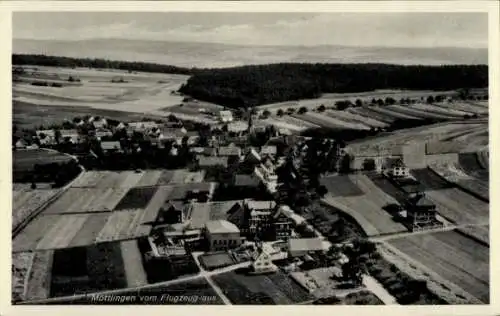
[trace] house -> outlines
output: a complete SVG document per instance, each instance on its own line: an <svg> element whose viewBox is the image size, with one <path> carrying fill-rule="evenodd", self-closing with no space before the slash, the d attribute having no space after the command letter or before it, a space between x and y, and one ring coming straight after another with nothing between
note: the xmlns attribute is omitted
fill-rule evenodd
<svg viewBox="0 0 500 316"><path fill-rule="evenodd" d="M102 128L108 127L107 126L108 124L106 119L105 118L95 117L90 117L88 121L90 123L94 126L95 129Z"/></svg>
<svg viewBox="0 0 500 316"><path fill-rule="evenodd" d="M20 139L16 141L15 146L16 149L25 149L27 146L26 142L22 139Z"/></svg>
<svg viewBox="0 0 500 316"><path fill-rule="evenodd" d="M235 157L240 158L241 156L241 148L233 145L231 146L227 146L219 147L218 151L218 155L224 157Z"/></svg>
<svg viewBox="0 0 500 316"><path fill-rule="evenodd" d="M241 200L232 200L230 201L207 202L203 203L193 202L186 205L185 212L185 216L184 220L188 223L191 229L202 229L209 220L226 220L233 223L240 228L241 220L236 217L241 217L243 208Z"/></svg>
<svg viewBox="0 0 500 316"><path fill-rule="evenodd" d="M217 167L221 167L226 168L228 167L228 157L199 156L197 158L198 167L202 169Z"/></svg>
<svg viewBox="0 0 500 316"><path fill-rule="evenodd" d="M101 143L101 147L104 153L108 153L119 152L119 153L123 152L120 142L116 141L102 141Z"/></svg>
<svg viewBox="0 0 500 316"><path fill-rule="evenodd" d="M128 127L134 131L141 132L145 132L150 130L154 128L159 128L158 123L157 123L153 121L142 121L140 122L132 122L128 123Z"/></svg>
<svg viewBox="0 0 500 316"><path fill-rule="evenodd" d="M223 123L228 123L233 121L233 117L232 112L227 110L224 110L219 112L219 120Z"/></svg>
<svg viewBox="0 0 500 316"><path fill-rule="evenodd" d="M291 236L292 230L293 221L287 216L285 206L280 207L275 209L273 214L271 215L272 231L274 235L274 239L287 239Z"/></svg>
<svg viewBox="0 0 500 316"><path fill-rule="evenodd" d="M55 130L37 130L36 133L36 135L39 140L41 145L52 145L56 144L56 139Z"/></svg>
<svg viewBox="0 0 500 316"><path fill-rule="evenodd" d="M290 257L301 257L311 253L322 252L326 250L325 244L322 239L318 238L293 238L288 240L288 252Z"/></svg>
<svg viewBox="0 0 500 316"><path fill-rule="evenodd" d="M240 231L237 226L230 222L225 220L216 220L212 221L208 221L205 225L205 234L209 247L211 251L217 251L230 249L239 247L242 243L242 239L240 235Z"/></svg>
<svg viewBox="0 0 500 316"><path fill-rule="evenodd" d="M166 201L162 207L161 207L157 217L156 223L161 225L162 224L175 224L184 222L184 203L181 201Z"/></svg>
<svg viewBox="0 0 500 316"><path fill-rule="evenodd" d="M272 201L266 201L244 200L244 206L249 216L248 227L249 232L253 234L261 233L265 233L269 232L272 224L271 220L271 216L275 207L276 207L276 202Z"/></svg>
<svg viewBox="0 0 500 316"><path fill-rule="evenodd" d="M263 146L262 148L261 146L260 155L263 156L267 156L274 157L277 153L277 147L275 146Z"/></svg>
<svg viewBox="0 0 500 316"><path fill-rule="evenodd" d="M67 129L69 130L64 129L62 130L60 130L60 141L64 141L68 140L70 142L74 144L77 144L81 142L83 140L76 129Z"/></svg>
<svg viewBox="0 0 500 316"><path fill-rule="evenodd" d="M278 178L274 170L274 168L270 168L264 165L265 164L260 164L262 165L255 167L254 171L254 175L266 186L267 190L271 193L275 193L277 189L278 184L277 182Z"/></svg>
<svg viewBox="0 0 500 316"><path fill-rule="evenodd" d="M241 121L236 121L228 124L227 125L227 131L236 135L244 135L248 130L249 126L247 122Z"/></svg>
<svg viewBox="0 0 500 316"><path fill-rule="evenodd" d="M261 157L259 153L253 148L252 147L246 155L245 154L244 162L250 165L256 165L260 164L261 160Z"/></svg>
<svg viewBox="0 0 500 316"><path fill-rule="evenodd" d="M95 135L98 140L101 140L102 138L109 137L113 136L113 134L110 130L101 128L100 128L95 131Z"/></svg>
<svg viewBox="0 0 500 316"><path fill-rule="evenodd" d="M402 160L402 159L399 158L388 162L388 166L389 170L388 171L389 175L394 178L400 178L409 177L410 175L409 168L405 166L405 165Z"/></svg>
<svg viewBox="0 0 500 316"><path fill-rule="evenodd" d="M252 259L251 268L253 273L256 274L269 273L276 272L279 268L273 264L272 260L271 255L264 250L262 246L257 246L257 248L252 254Z"/></svg>
<svg viewBox="0 0 500 316"><path fill-rule="evenodd" d="M409 224L412 230L419 230L424 229L430 226L441 225L441 222L437 219L436 215L437 215L436 205L426 197L424 193L416 193L414 194L410 194L406 201L404 203L404 207L406 211L406 217L405 221Z"/></svg>
<svg viewBox="0 0 500 316"><path fill-rule="evenodd" d="M233 179L233 186L243 188L255 188L259 186L260 185L260 181L258 178L251 174L236 174Z"/></svg>

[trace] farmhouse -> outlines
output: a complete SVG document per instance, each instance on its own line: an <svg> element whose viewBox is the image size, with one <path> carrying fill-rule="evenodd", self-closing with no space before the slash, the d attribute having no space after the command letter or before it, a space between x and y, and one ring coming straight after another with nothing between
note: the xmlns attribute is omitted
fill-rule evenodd
<svg viewBox="0 0 500 316"><path fill-rule="evenodd" d="M53 130L37 130L36 133L36 135L39 140L41 145L52 145L56 144L56 138L55 131Z"/></svg>
<svg viewBox="0 0 500 316"><path fill-rule="evenodd" d="M268 156L273 157L277 154L277 150L276 146L263 146L260 151L260 155L263 156Z"/></svg>
<svg viewBox="0 0 500 316"><path fill-rule="evenodd" d="M69 130L64 129L62 130L60 130L60 141L66 142L66 141L76 144L80 143L82 140L77 130L75 129L67 129Z"/></svg>
<svg viewBox="0 0 500 316"><path fill-rule="evenodd" d="M387 162L389 163L389 168L388 172L390 177L397 178L402 178L409 177L410 174L408 166L407 168L401 159L396 159L392 161Z"/></svg>
<svg viewBox="0 0 500 316"><path fill-rule="evenodd" d="M178 138L182 139L185 135L186 137L187 130L184 128L171 128L164 127L160 128L159 140L162 141L177 141Z"/></svg>
<svg viewBox="0 0 500 316"><path fill-rule="evenodd" d="M272 225L272 231L274 234L274 239L287 239L291 236L292 230L292 226L293 222L287 215L285 206L280 206L282 207L277 208L272 215L271 219Z"/></svg>
<svg viewBox="0 0 500 316"><path fill-rule="evenodd" d="M105 154L114 153L119 153L123 152L120 142L116 141L102 141L101 143L101 147L103 151Z"/></svg>
<svg viewBox="0 0 500 316"><path fill-rule="evenodd" d="M252 263L251 267L254 274L268 273L275 272L279 269L277 266L273 264L271 256L268 252L263 249L262 245L258 245L256 250L252 254Z"/></svg>
<svg viewBox="0 0 500 316"><path fill-rule="evenodd" d="M263 201L247 200L243 203L249 215L249 222L248 224L250 233L255 233L263 231L268 230L270 225L270 219L276 204L274 201Z"/></svg>
<svg viewBox="0 0 500 316"><path fill-rule="evenodd" d="M241 148L234 145L230 145L232 146L226 146L220 147L218 151L218 155L224 157L234 157L239 159L241 156Z"/></svg>
<svg viewBox="0 0 500 316"><path fill-rule="evenodd" d="M228 164L228 157L215 157L209 156L211 157L202 156L198 156L197 159L198 167L201 169L211 168L216 167L220 167L227 168Z"/></svg>
<svg viewBox="0 0 500 316"><path fill-rule="evenodd" d="M242 239L240 235L240 230L233 224L225 220L217 220L213 221L210 221L205 224L205 232L209 247L211 251L225 250L239 247L242 243Z"/></svg>
<svg viewBox="0 0 500 316"><path fill-rule="evenodd" d="M290 257L301 257L313 253L322 252L326 250L325 244L322 239L318 238L293 238L288 240L288 251Z"/></svg>
<svg viewBox="0 0 500 316"><path fill-rule="evenodd" d="M175 224L184 222L184 203L181 201L166 201L164 205L159 210L157 218L156 223L160 225L163 224Z"/></svg>
<svg viewBox="0 0 500 316"><path fill-rule="evenodd" d="M227 110L224 110L219 112L219 120L223 123L228 123L233 121L233 117L232 112Z"/></svg>
<svg viewBox="0 0 500 316"><path fill-rule="evenodd" d="M189 222L190 229L202 229L208 221L215 220L227 220L238 226L241 222L237 218L242 215L243 208L241 200L234 200L230 201L201 203L192 203L187 206L185 219Z"/></svg>
<svg viewBox="0 0 500 316"><path fill-rule="evenodd" d="M103 128L107 127L108 124L106 119L105 118L95 117L90 117L88 121L90 123L94 126L95 129Z"/></svg>
<svg viewBox="0 0 500 316"><path fill-rule="evenodd" d="M255 167L254 171L254 175L264 184L270 193L272 193L276 192L277 186L277 182L278 178L274 170L274 167L269 166L269 164L266 166L265 164L261 164L260 166Z"/></svg>
<svg viewBox="0 0 500 316"><path fill-rule="evenodd" d="M414 194L411 194L405 202L404 206L406 210L406 222L409 224L412 231L425 229L437 226L442 226L442 224L436 217L437 213L436 209L436 205L426 197L424 193L418 193Z"/></svg>

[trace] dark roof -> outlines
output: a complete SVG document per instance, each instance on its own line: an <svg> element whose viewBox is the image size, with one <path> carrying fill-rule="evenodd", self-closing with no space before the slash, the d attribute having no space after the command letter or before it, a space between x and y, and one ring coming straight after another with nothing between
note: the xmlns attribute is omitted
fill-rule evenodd
<svg viewBox="0 0 500 316"><path fill-rule="evenodd" d="M234 184L235 186L248 187L255 187L259 185L260 183L259 179L252 175L246 174L237 174L235 175Z"/></svg>
<svg viewBox="0 0 500 316"><path fill-rule="evenodd" d="M407 201L407 203L411 205L411 206L426 207L434 207L435 205L432 201L427 198L424 194L416 194L414 195L409 197Z"/></svg>

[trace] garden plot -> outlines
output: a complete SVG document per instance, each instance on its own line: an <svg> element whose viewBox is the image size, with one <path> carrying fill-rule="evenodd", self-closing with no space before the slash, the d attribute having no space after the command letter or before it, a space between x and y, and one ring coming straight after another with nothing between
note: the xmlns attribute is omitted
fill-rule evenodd
<svg viewBox="0 0 500 316"><path fill-rule="evenodd" d="M333 197L342 196L357 196L365 194L348 176L343 175L341 176L336 176L324 177L320 179L320 183L325 186L328 190L328 194Z"/></svg>
<svg viewBox="0 0 500 316"><path fill-rule="evenodd" d="M220 253L213 253L201 255L199 258L199 260L202 266L207 270L212 270L229 266L233 265L237 263L231 256L228 252L222 252Z"/></svg>
<svg viewBox="0 0 500 316"><path fill-rule="evenodd" d="M127 193L128 189L122 188L109 188L105 189L91 188L70 188L60 197L43 211L43 214L61 214L86 213L112 211Z"/></svg>
<svg viewBox="0 0 500 316"><path fill-rule="evenodd" d="M139 181L133 186L135 187L152 186L157 185L157 184L159 180L162 175L163 171L159 170L145 170L147 171L143 172L142 176Z"/></svg>
<svg viewBox="0 0 500 316"><path fill-rule="evenodd" d="M392 105L385 107L385 108L392 112L406 114L404 115L409 115L415 117L424 119L426 118L447 119L452 119L456 117L442 114L429 113L428 111L424 110L419 110L410 108L406 106L396 105Z"/></svg>
<svg viewBox="0 0 500 316"><path fill-rule="evenodd" d="M371 110L375 107L362 107L360 108L350 108L346 109L347 112L362 116L363 117L368 117L387 124L390 124L396 120L393 116L389 116L373 110Z"/></svg>
<svg viewBox="0 0 500 316"><path fill-rule="evenodd" d="M127 281L127 287L136 287L144 285L148 283L146 275L142 261L142 256L140 251L138 247L137 240L128 240L120 243L121 252L124 264L125 273Z"/></svg>
<svg viewBox="0 0 500 316"><path fill-rule="evenodd" d="M138 228L141 224L141 219L144 214L142 210L136 209L123 210L114 212L108 217L106 222L95 238L95 243L114 241L125 239L140 237L137 233Z"/></svg>
<svg viewBox="0 0 500 316"><path fill-rule="evenodd" d="M429 155L436 155L454 153L459 153L466 145L465 143L457 141L431 141L426 143L426 154Z"/></svg>
<svg viewBox="0 0 500 316"><path fill-rule="evenodd" d="M15 228L32 214L40 207L60 192L60 189L48 189L32 190L30 189L29 191L25 190L17 190L13 191L12 212L12 227Z"/></svg>
<svg viewBox="0 0 500 316"><path fill-rule="evenodd" d="M72 185L72 187L91 188L107 189L108 188L129 188L134 186L140 181L144 174L145 173L138 173L131 171L121 171L117 172L113 171L87 171L78 178Z"/></svg>
<svg viewBox="0 0 500 316"><path fill-rule="evenodd" d="M478 162L483 169L489 170L489 150L482 150L477 153L478 157Z"/></svg>
<svg viewBox="0 0 500 316"><path fill-rule="evenodd" d="M111 216L112 212L108 212L102 213L89 214L86 221L83 226L75 235L69 243L68 247L77 247L90 245L96 242L96 238L107 222L108 218Z"/></svg>
<svg viewBox="0 0 500 316"><path fill-rule="evenodd" d="M53 255L54 251L50 250L46 251L38 251L34 253L34 255L26 288L25 299L28 300L44 299L49 297L50 295L52 272L53 259Z"/></svg>
<svg viewBox="0 0 500 316"><path fill-rule="evenodd" d="M387 126L388 124L378 121L375 119L368 117L356 114L346 111L339 111L327 110L326 109L325 114L331 117L338 118L345 121L353 123L360 123L366 125L370 127L378 127L382 128Z"/></svg>
<svg viewBox="0 0 500 316"><path fill-rule="evenodd" d="M45 235L56 223L60 217L59 215L47 215L45 216L38 216L33 219L27 226L12 239L12 252L18 252L27 251L36 249L36 246L38 243Z"/></svg>
<svg viewBox="0 0 500 316"><path fill-rule="evenodd" d="M11 285L12 291L12 301L17 301L25 299L26 287L31 271L34 255L34 253L30 252L24 252L12 254L12 281Z"/></svg>
<svg viewBox="0 0 500 316"><path fill-rule="evenodd" d="M479 161L477 153L460 153L458 159L460 165L466 173L474 177L487 183L489 180L489 172L487 169L483 169Z"/></svg>
<svg viewBox="0 0 500 316"><path fill-rule="evenodd" d="M61 249L54 252L51 288L51 297L69 296L100 291L119 289L127 287L127 280L122 251L120 243L105 243L84 247Z"/></svg>
<svg viewBox="0 0 500 316"><path fill-rule="evenodd" d="M310 122L305 121L289 116L285 116L281 117L274 117L265 119L260 121L266 123L266 125L272 125L278 128L283 128L288 129L294 131L300 131L304 130L308 128L317 128L321 126L314 124Z"/></svg>
<svg viewBox="0 0 500 316"><path fill-rule="evenodd" d="M410 171L411 175L417 179L427 190L440 190L452 188L453 186L436 174L431 170L427 168L420 169L415 169Z"/></svg>
<svg viewBox="0 0 500 316"><path fill-rule="evenodd" d="M314 298L290 278L281 272L277 272L273 274L263 275L252 275L240 274L236 272L228 272L211 277L229 300L235 305L242 304L266 304L287 305L307 302L313 300Z"/></svg>
<svg viewBox="0 0 500 316"><path fill-rule="evenodd" d="M156 193L157 187L136 187L129 190L116 206L113 210L136 209L142 209L146 207L149 203L154 194Z"/></svg>
<svg viewBox="0 0 500 316"><path fill-rule="evenodd" d="M79 230L83 228L83 226L89 216L85 214L78 214L74 215L60 216L52 227L44 233L43 237L37 245L35 249L40 250L62 248L67 247L71 241L75 236Z"/></svg>
<svg viewBox="0 0 500 316"><path fill-rule="evenodd" d="M485 303L489 303L489 248L465 236L454 231L443 232L428 234L422 234L390 240L390 244L403 253L437 273L447 280L457 285Z"/></svg>
<svg viewBox="0 0 500 316"><path fill-rule="evenodd" d="M340 197L327 196L324 201L336 208L347 213L355 219L365 231L368 236L406 231L407 229L401 224L394 221L389 213L382 208L392 204L397 204L397 201L392 197L388 195L374 184L369 178L364 175L351 175L350 178L365 194L360 196Z"/></svg>

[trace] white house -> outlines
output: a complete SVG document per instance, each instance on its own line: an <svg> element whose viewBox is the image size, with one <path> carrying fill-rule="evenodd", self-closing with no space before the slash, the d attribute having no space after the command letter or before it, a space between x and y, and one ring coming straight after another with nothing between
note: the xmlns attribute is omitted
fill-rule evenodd
<svg viewBox="0 0 500 316"><path fill-rule="evenodd" d="M242 239L240 235L240 231L237 226L232 223L225 220L215 220L213 221L208 221L205 225L205 234L211 251L217 251L230 249L239 247L242 243Z"/></svg>
<svg viewBox="0 0 500 316"><path fill-rule="evenodd" d="M290 257L299 257L304 256L312 252L321 252L326 250L326 246L322 239L318 238L298 238L294 239L288 239L288 251Z"/></svg>
<svg viewBox="0 0 500 316"><path fill-rule="evenodd" d="M279 268L277 266L273 264L271 256L261 247L259 245L256 250L256 251L253 252L252 257L252 262L251 266L253 271L252 272L256 274L276 272Z"/></svg>
<svg viewBox="0 0 500 316"><path fill-rule="evenodd" d="M228 123L233 121L233 117L232 112L227 110L224 110L219 112L219 120L224 123Z"/></svg>
<svg viewBox="0 0 500 316"><path fill-rule="evenodd" d="M389 171L389 175L393 177L401 178L410 176L410 172L408 167L406 167L402 160L403 159L397 159L391 163Z"/></svg>

